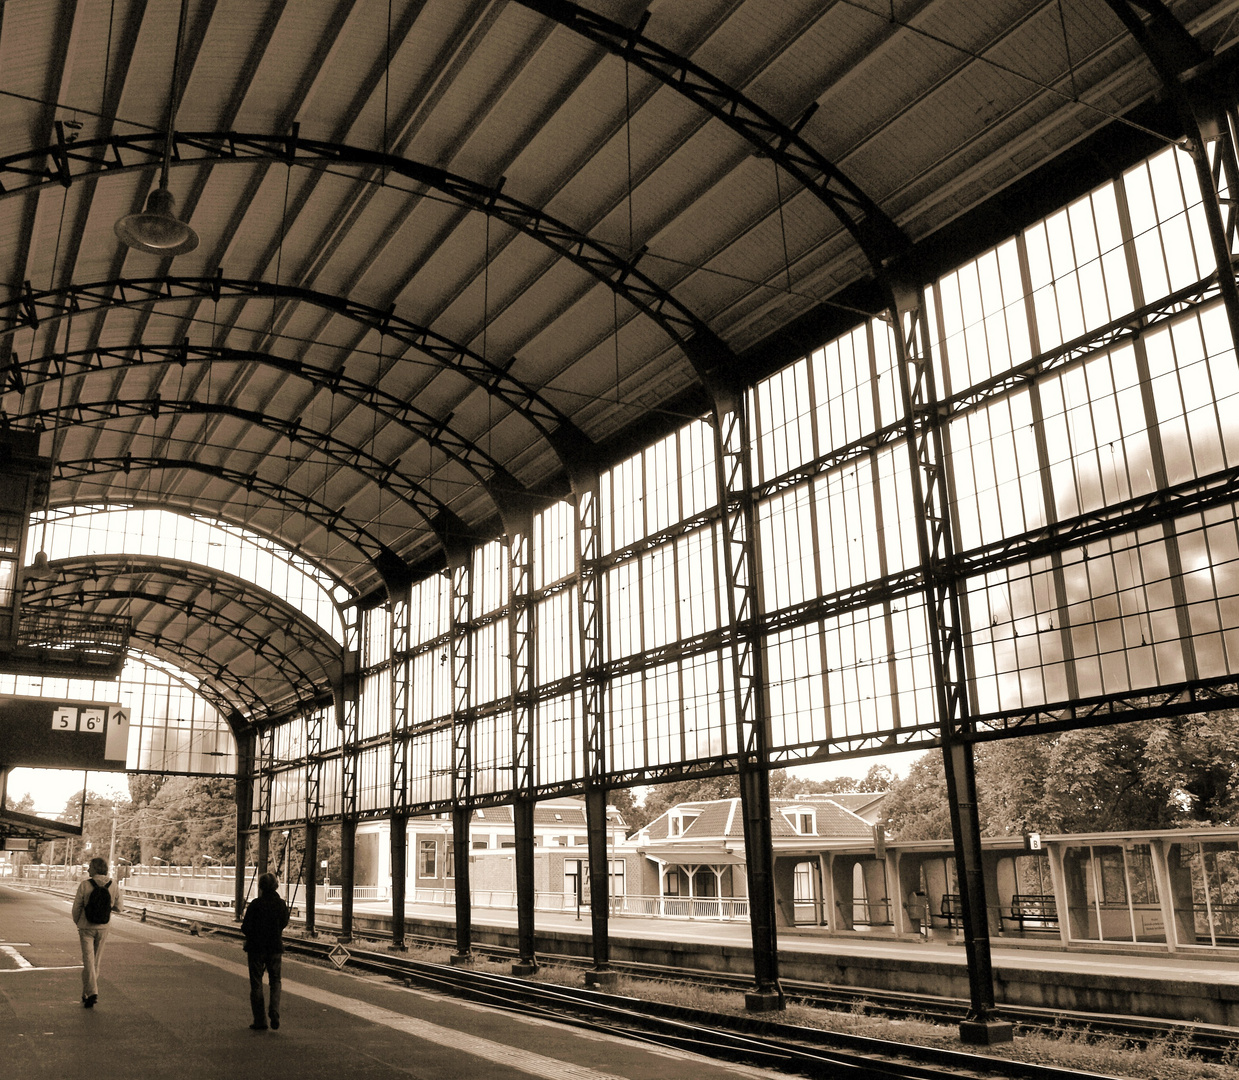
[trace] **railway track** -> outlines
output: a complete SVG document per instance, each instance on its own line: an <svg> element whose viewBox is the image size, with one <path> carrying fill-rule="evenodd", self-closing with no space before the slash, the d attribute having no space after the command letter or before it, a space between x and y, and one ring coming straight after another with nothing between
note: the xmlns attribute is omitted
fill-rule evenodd
<svg viewBox="0 0 1239 1080"><path fill-rule="evenodd" d="M683 1020L688 1011L636 999L611 999L604 994L425 962L378 951L384 938L377 932L365 933L377 948L349 944L351 966L503 1007L529 995L556 1017L567 1019L584 1002L623 1000L622 1014L666 1021L669 1014L679 1016L688 1029L658 1033L670 1045L693 1044L712 1045L716 1036L702 1034L736 1026L734 1052L747 1045L748 1060L779 1069L774 1060L798 1061L800 1053L818 1054L821 1040L831 1047L854 1044L876 1053L881 1046L901 1060L921 1054L921 1048L711 1013L696 1013ZM1120 1039L1137 1048L1168 1039L1206 1061L1232 1060L1239 1052L1239 1032L1210 1025L1002 1005L996 1015L1013 1023L1018 1034L1061 1033L1066 1029ZM955 1025L967 1015L968 1002L958 999L785 980L781 983L788 1000L814 1007ZM130 915L144 902L140 918L194 933L240 936L238 928L218 911L154 901L130 903ZM638 963L614 962L611 967L630 978L655 983L685 984L741 993L751 989L751 981L739 977ZM1081 1075L1060 1070L1011 1065L1018 1071L974 1073L978 1061L989 1066L998 1059L964 1054L970 1071L940 1073L936 1075L1061 1077ZM326 961L335 941L288 938L289 949ZM540 962L587 971L593 964L581 958L538 952ZM479 957L508 963L516 958L516 951L502 946L478 945L472 950ZM453 939L406 934L409 946L454 947ZM757 1030L782 1032L765 1049L751 1032ZM334 929L319 917L319 930ZM790 1050L807 1040L807 1050ZM948 1067L963 1068L965 1061L956 1061ZM808 1071L803 1075L838 1075Z"/></svg>

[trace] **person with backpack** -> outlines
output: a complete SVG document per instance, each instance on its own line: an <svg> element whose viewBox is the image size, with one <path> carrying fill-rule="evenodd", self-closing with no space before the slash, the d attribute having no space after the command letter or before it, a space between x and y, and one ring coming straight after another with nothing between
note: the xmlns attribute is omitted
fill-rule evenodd
<svg viewBox="0 0 1239 1080"><path fill-rule="evenodd" d="M79 885L72 904L71 915L78 929L83 964L82 979L82 1005L91 1009L98 1000L98 975L101 958L109 929L111 913L122 911L123 903L119 886L109 876L108 862L99 856L89 862L89 877Z"/></svg>
<svg viewBox="0 0 1239 1080"><path fill-rule="evenodd" d="M250 980L250 997L253 1017L252 1030L267 1030L269 1014L270 1028L279 1030L282 981L281 976L283 946L282 933L289 920L289 909L278 893L278 882L274 874L264 873L258 879L259 896L247 906L241 927L245 940L244 949L247 954ZM269 1011L265 1014L262 982L265 969L270 987Z"/></svg>

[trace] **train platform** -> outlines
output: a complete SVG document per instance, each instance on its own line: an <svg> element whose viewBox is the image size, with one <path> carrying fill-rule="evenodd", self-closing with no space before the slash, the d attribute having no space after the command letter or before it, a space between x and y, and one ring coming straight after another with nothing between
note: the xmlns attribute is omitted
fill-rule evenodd
<svg viewBox="0 0 1239 1080"><path fill-rule="evenodd" d="M15 1080L56 1080L76 1076L122 1080L260 1077L269 1080L358 1077L374 1080L415 1076L424 1080L551 1078L555 1080L659 1080L668 1076L690 1076L704 1080L763 1080L777 1075L766 1070L715 1062L693 1054L646 1046L631 1040L532 1019L406 987L387 979L357 976L290 957L284 963L282 1022L278 1031L250 1031L247 968L238 942L187 936L127 917L116 917L103 956L97 1006L82 1008L78 939L66 898L0 886L0 1074Z"/></svg>
<svg viewBox="0 0 1239 1080"><path fill-rule="evenodd" d="M1143 951L1064 950L1056 943L997 938L990 941L997 1003L1029 1007L1147 1017L1239 1027L1239 963L1225 956ZM804 926L778 931L780 976L784 978L863 988L947 996L966 1000L970 996L963 939L942 931L928 941L882 935L841 934ZM686 921L623 916L608 922L612 959L745 975L752 973L751 938L747 922ZM536 943L539 953L591 956L591 925L587 909L578 919L574 912L536 912ZM474 909L473 936L477 943L516 946L516 912L503 909ZM411 904L406 907L406 933L448 938L453 933L454 913L436 904ZM354 906L354 933L390 933L390 908L380 903L356 902ZM319 920L329 920L339 909L318 908ZM319 929L329 933L329 921L323 921Z"/></svg>

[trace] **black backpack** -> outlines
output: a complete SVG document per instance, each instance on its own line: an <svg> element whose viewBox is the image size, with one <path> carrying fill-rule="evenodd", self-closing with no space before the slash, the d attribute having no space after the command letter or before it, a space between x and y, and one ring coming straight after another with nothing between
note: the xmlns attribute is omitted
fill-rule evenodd
<svg viewBox="0 0 1239 1080"><path fill-rule="evenodd" d="M110 880L107 885L100 886L92 881L93 890L86 902L84 911L87 921L93 924L104 924L109 922L112 905L112 897L109 887Z"/></svg>

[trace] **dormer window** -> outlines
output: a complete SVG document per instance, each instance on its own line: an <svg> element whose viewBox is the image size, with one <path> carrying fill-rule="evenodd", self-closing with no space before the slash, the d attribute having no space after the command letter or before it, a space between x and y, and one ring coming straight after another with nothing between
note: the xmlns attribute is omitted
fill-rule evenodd
<svg viewBox="0 0 1239 1080"><path fill-rule="evenodd" d="M785 817L795 832L800 835L816 835L815 811L797 808L783 810Z"/></svg>
<svg viewBox="0 0 1239 1080"><path fill-rule="evenodd" d="M674 811L669 818L669 836L681 836L687 831L700 815L700 812Z"/></svg>

